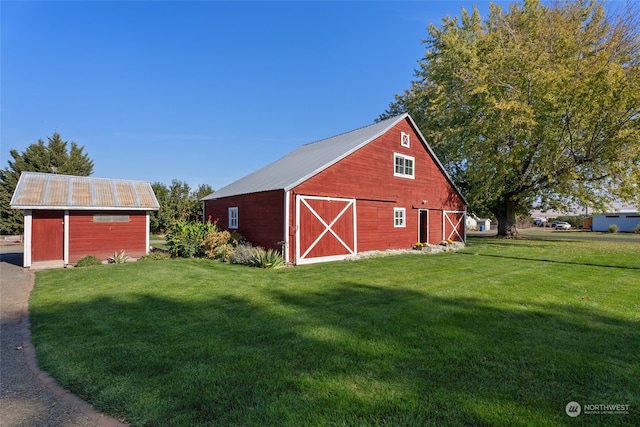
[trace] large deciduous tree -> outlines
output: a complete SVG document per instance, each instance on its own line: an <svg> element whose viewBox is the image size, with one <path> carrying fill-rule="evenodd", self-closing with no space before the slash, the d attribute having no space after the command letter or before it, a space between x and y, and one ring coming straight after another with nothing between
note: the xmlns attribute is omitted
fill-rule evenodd
<svg viewBox="0 0 640 427"><path fill-rule="evenodd" d="M21 234L23 229L22 212L10 209L10 201L20 176L22 172L31 172L54 173L81 176L90 176L93 172L94 163L84 151L84 147L78 146L76 142L69 143L63 140L58 133L54 133L46 143L41 139L36 143L30 145L21 153L16 150L10 150L10 154L13 159L8 161L8 166L0 171L0 234Z"/></svg>
<svg viewBox="0 0 640 427"><path fill-rule="evenodd" d="M440 27L429 25L426 56L421 60L410 88L396 98L381 118L408 111L476 212L493 213L499 222L499 236L515 235L516 216L538 206L559 208L577 204L600 208L617 199L640 204L640 47L637 18L631 5L611 13L600 1L577 1L546 4L533 0L511 5L506 11L492 3L488 17L484 22L476 8L470 13L463 9L461 19L445 17Z"/></svg>
<svg viewBox="0 0 640 427"><path fill-rule="evenodd" d="M163 233L167 231L173 221L180 218L184 218L190 220L201 220L202 210L202 205L201 198L214 192L212 187L206 184L201 184L197 189L192 191L190 187L187 183L174 179L169 187L162 183L156 182L151 185L160 206L159 210L151 213L150 222L150 226L151 232L158 233Z"/></svg>

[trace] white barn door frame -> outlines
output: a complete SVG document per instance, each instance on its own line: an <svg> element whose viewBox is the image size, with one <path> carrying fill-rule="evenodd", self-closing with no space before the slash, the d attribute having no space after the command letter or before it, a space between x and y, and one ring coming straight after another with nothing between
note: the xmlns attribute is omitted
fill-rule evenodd
<svg viewBox="0 0 640 427"><path fill-rule="evenodd" d="M314 196L296 195L295 227L296 233L295 237L296 259L296 264L306 264L344 259L357 253L357 234L356 199ZM301 209L303 206L313 217L319 221L323 229L315 238L311 244L303 251L301 248L301 231L305 228L301 226ZM318 246L327 234L331 234L339 242L341 246L347 253L317 257L309 256L311 251ZM344 207L335 217L325 220L320 213L309 204L311 200L317 201L334 202L340 202L344 203ZM352 239L344 238L347 236L339 236L341 235L332 227L350 211L352 212L352 218L346 218L352 225Z"/></svg>
<svg viewBox="0 0 640 427"><path fill-rule="evenodd" d="M466 242L466 229L465 225L466 211L451 211L443 210L443 224L442 228L443 234L443 240L448 240L457 235L461 242ZM452 226L452 230L447 237L446 233L446 224L447 222ZM462 224L462 236L458 231L458 227ZM453 215L461 214L459 218L456 220L455 216L450 216L450 214L455 214Z"/></svg>

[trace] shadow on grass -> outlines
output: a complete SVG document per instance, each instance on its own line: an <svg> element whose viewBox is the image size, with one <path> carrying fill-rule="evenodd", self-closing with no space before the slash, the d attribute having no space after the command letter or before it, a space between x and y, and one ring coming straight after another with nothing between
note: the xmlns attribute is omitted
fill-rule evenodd
<svg viewBox="0 0 640 427"><path fill-rule="evenodd" d="M460 252L459 255L470 255L486 257L526 261L531 261L549 263L572 265L588 266L595 267L614 268L619 269L640 270L640 267L607 264L583 262L584 261L572 261L556 259L533 258L529 257L510 256L498 254L483 254L468 252Z"/></svg>
<svg viewBox="0 0 640 427"><path fill-rule="evenodd" d="M83 303L32 307L33 334L41 364L69 388L111 414L123 416L135 425L534 425L640 424L639 332L637 322L603 314L591 308L564 304L534 304L506 300L496 303L484 299L434 296L413 290L376 286L356 281L347 281L328 288L289 292L286 286L262 289L260 299L237 292L189 302L149 295L105 298ZM564 413L569 402L630 405L629 415L588 415L573 420Z"/></svg>

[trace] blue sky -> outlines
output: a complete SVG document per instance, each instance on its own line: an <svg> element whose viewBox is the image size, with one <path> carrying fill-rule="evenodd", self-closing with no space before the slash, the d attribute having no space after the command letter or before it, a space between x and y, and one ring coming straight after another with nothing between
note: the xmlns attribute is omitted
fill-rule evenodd
<svg viewBox="0 0 640 427"><path fill-rule="evenodd" d="M94 176L169 183L174 179L186 182L193 188L206 183L217 189L281 157L301 145L373 123L393 99L393 95L407 89L425 49L426 28L431 21L439 26L443 15L459 16L462 6L470 11L474 2L486 17L489 2L438 1L316 2L227 2L209 1L187 2L93 2L14 2L0 1L1 22L0 77L0 167L7 167L10 149L23 150L29 145L58 132L64 140L78 142L95 162Z"/></svg>

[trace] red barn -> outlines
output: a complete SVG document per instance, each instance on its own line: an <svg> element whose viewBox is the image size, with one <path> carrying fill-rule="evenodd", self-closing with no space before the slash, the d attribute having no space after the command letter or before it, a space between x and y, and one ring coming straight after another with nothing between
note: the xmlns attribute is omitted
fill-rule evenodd
<svg viewBox="0 0 640 427"><path fill-rule="evenodd" d="M75 263L83 257L91 255L104 260L123 250L133 259L149 253L149 211L158 210L159 206L150 184L146 182L96 178L29 172L22 172L10 204L13 209L25 210L24 229L24 266L34 268L40 266L64 266Z"/></svg>
<svg viewBox="0 0 640 427"><path fill-rule="evenodd" d="M218 226L238 232L254 245L281 249L287 262L298 264L345 259L360 252L394 249L408 249L417 242L436 244L449 239L465 242L466 200L456 187L408 114L404 114L330 138L305 145L267 166L203 198L205 217L219 218Z"/></svg>

